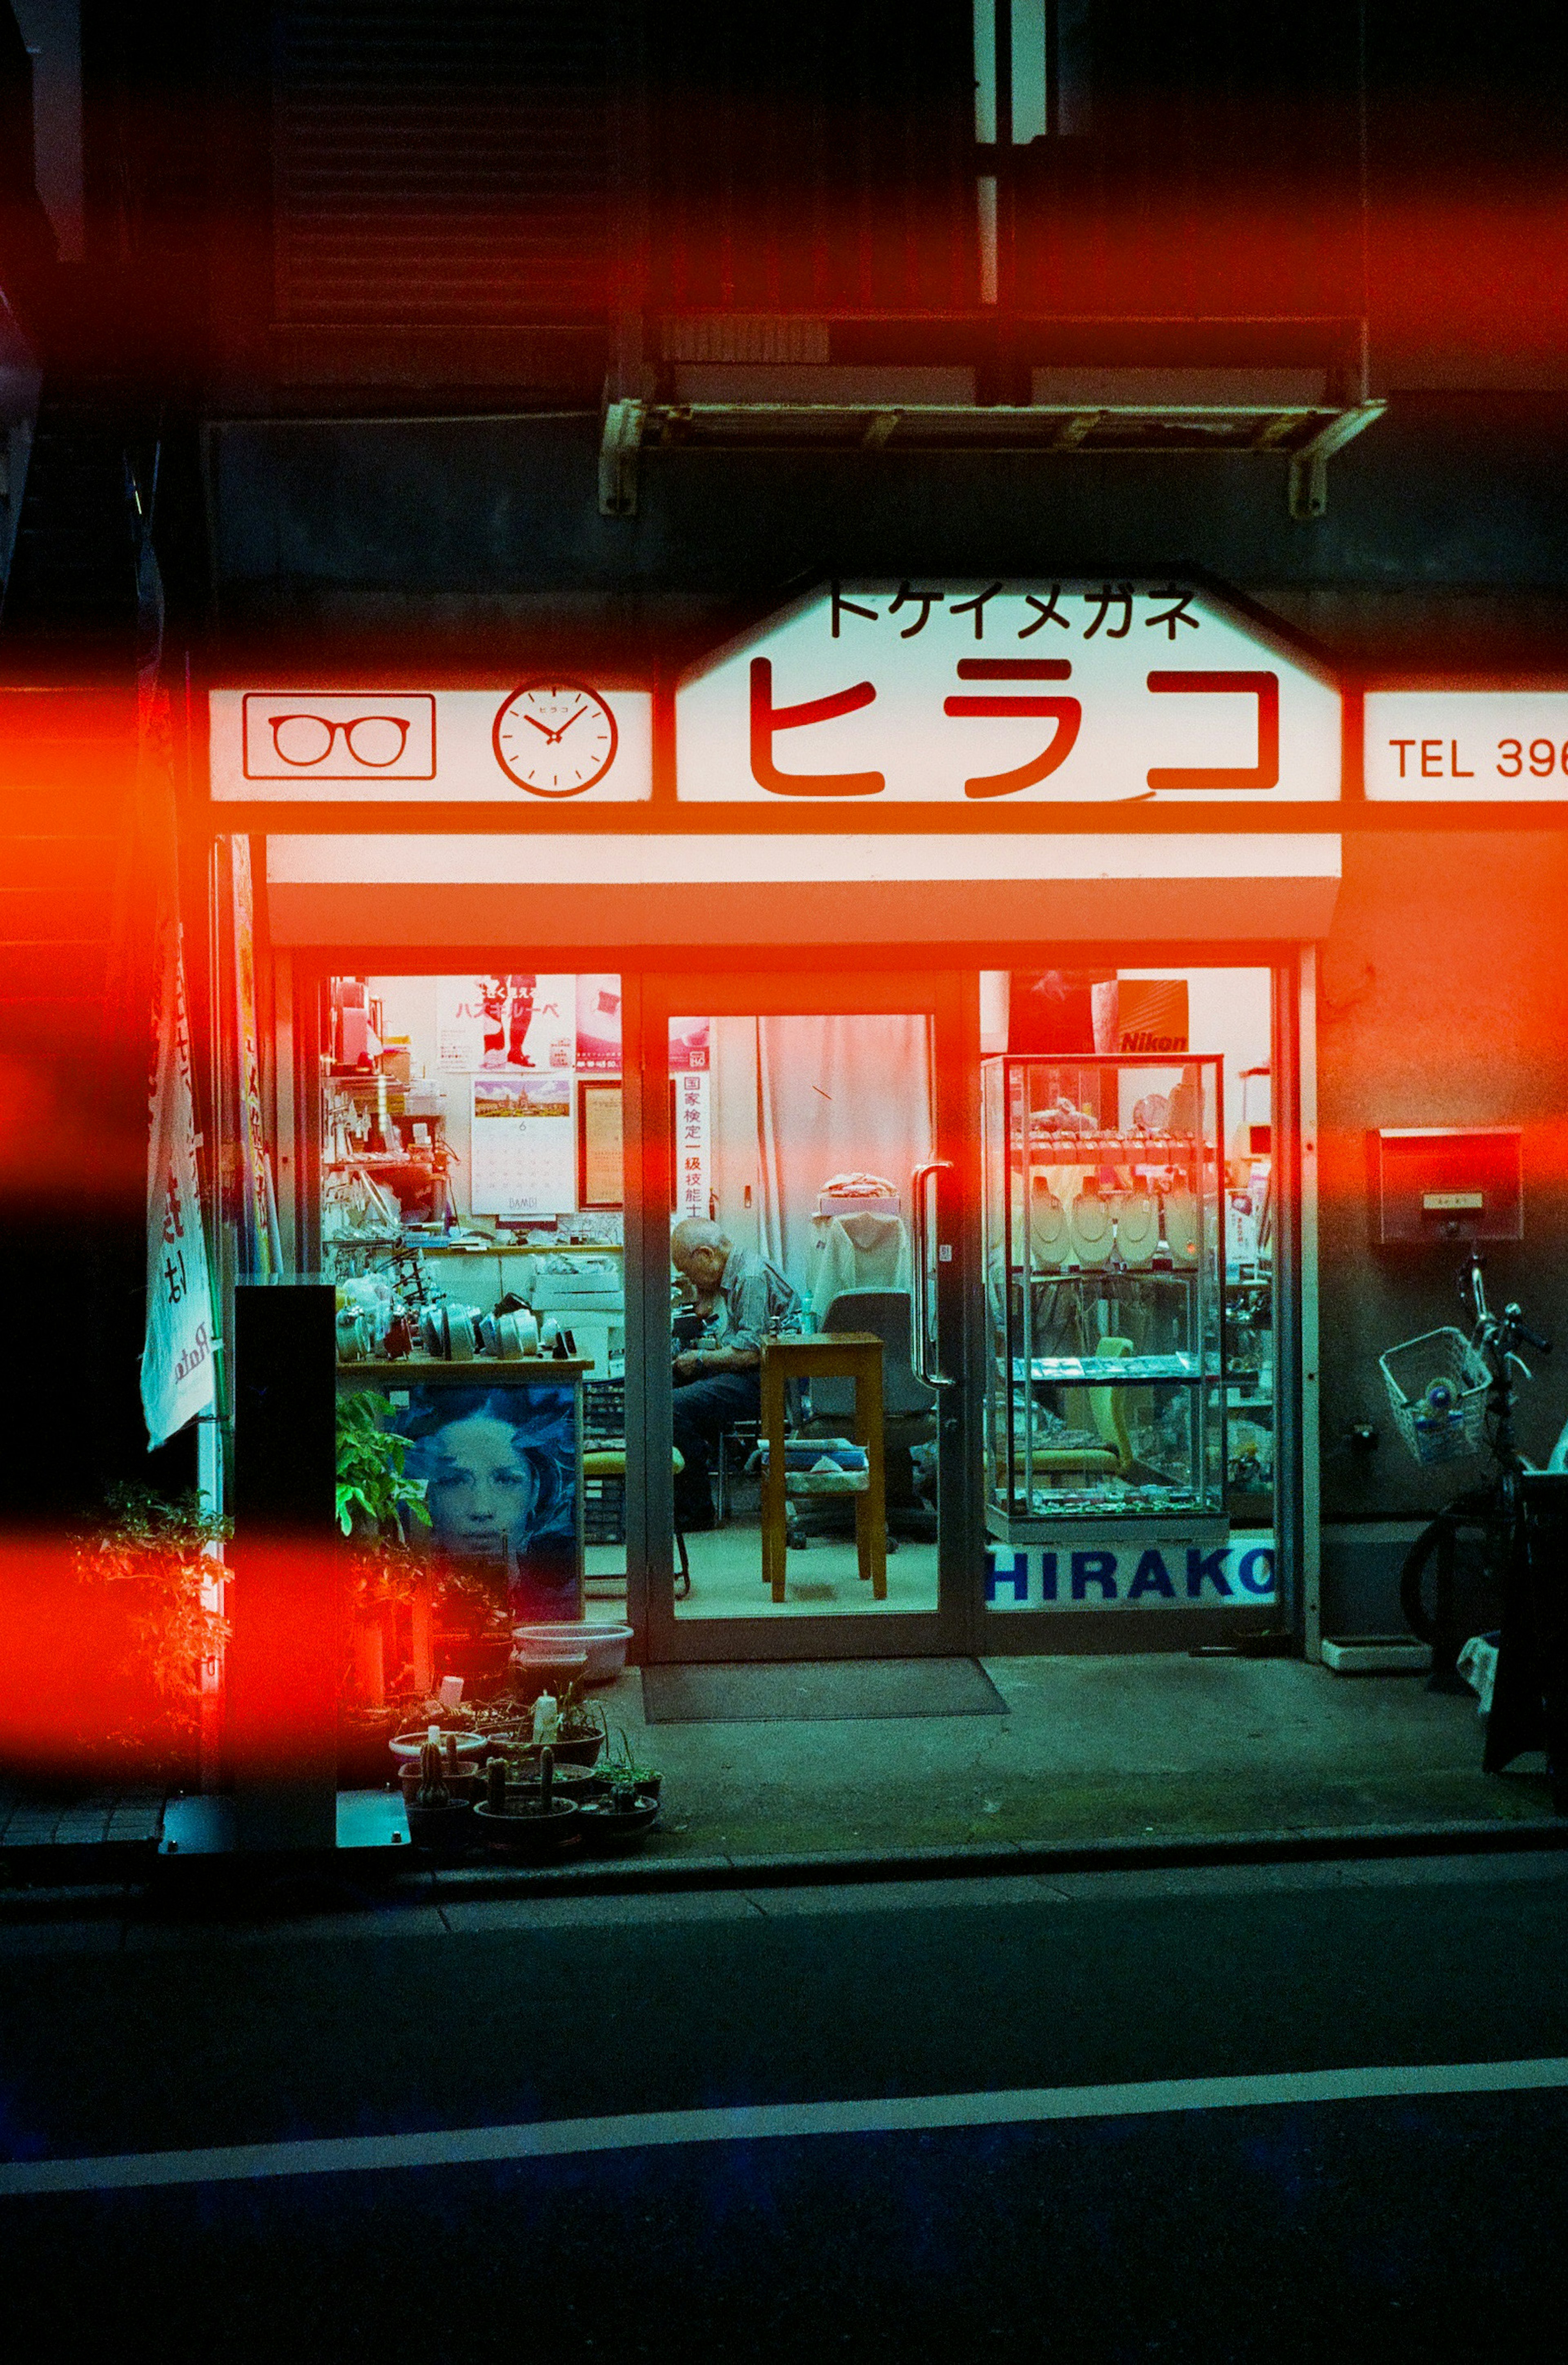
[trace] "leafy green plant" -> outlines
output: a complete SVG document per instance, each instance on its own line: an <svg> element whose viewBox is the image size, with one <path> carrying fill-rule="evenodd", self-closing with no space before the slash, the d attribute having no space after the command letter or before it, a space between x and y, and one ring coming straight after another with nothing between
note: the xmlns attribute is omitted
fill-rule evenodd
<svg viewBox="0 0 1568 2365"><path fill-rule="evenodd" d="M558 1737L563 1740L585 1739L595 1733L601 1733L608 1742L608 1729L600 1703L585 1698L583 1677L567 1680L557 1698Z"/></svg>
<svg viewBox="0 0 1568 2365"><path fill-rule="evenodd" d="M431 1520L425 1502L426 1482L407 1474L408 1440L384 1426L388 1408L384 1398L373 1391L340 1395L337 1407L336 1458L336 1508L339 1526L345 1538L359 1534L397 1549L407 1541L402 1514L428 1527Z"/></svg>
<svg viewBox="0 0 1568 2365"><path fill-rule="evenodd" d="M213 1550L232 1535L231 1521L216 1517L194 1491L172 1502L140 1485L121 1485L109 1491L105 1521L77 1539L73 1552L76 1582L101 1597L102 1609L93 1613L95 1626L111 1642L118 1710L114 1729L89 1738L113 1754L140 1760L163 1753L176 1758L194 1747L199 1725L203 1663L219 1652L229 1636L228 1620L212 1603L212 1587L228 1575Z"/></svg>
<svg viewBox="0 0 1568 2365"><path fill-rule="evenodd" d="M408 1440L386 1426L389 1409L384 1397L371 1390L339 1396L336 1429L336 1518L350 1552L349 1581L342 1596L340 1699L352 1727L356 1718L377 1728L386 1721L378 1688L367 1701L357 1698L353 1638L366 1620L386 1620L391 1606L412 1598L420 1573L408 1537L410 1524L431 1525L423 1482L407 1472ZM395 1622L382 1631L395 1634Z"/></svg>
<svg viewBox="0 0 1568 2365"><path fill-rule="evenodd" d="M610 1772L612 1785L641 1791L662 1779L658 1769L645 1765L637 1759L624 1727L617 1726L615 1733L615 1743L618 1754Z"/></svg>

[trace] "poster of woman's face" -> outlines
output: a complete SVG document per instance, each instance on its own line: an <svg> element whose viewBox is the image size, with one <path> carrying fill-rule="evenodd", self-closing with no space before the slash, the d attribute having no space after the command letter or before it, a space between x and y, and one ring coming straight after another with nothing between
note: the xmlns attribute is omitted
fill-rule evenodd
<svg viewBox="0 0 1568 2365"><path fill-rule="evenodd" d="M408 1474L424 1481L431 1526L414 1530L416 1544L438 1556L462 1561L473 1575L493 1570L498 1588L504 1584L509 1608L520 1621L580 1615L574 1393L569 1384L456 1386L417 1383L408 1389L408 1404L392 1407L389 1427L409 1440Z"/></svg>

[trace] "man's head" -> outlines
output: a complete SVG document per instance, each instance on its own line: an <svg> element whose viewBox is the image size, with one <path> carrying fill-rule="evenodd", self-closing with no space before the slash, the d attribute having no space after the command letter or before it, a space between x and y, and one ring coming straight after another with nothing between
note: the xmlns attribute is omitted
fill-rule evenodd
<svg viewBox="0 0 1568 2365"><path fill-rule="evenodd" d="M720 1286L733 1243L719 1225L710 1219L686 1218L677 1224L672 1231L670 1251L672 1265L700 1294L711 1293Z"/></svg>

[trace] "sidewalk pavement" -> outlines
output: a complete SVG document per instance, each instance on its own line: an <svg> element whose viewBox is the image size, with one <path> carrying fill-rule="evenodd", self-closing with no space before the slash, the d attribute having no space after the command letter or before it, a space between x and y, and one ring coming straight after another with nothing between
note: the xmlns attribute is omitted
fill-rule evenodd
<svg viewBox="0 0 1568 2365"><path fill-rule="evenodd" d="M1529 1757L1501 1777L1481 1772L1483 1729L1473 1696L1435 1693L1412 1676L1342 1677L1301 1661L1175 1655L991 1658L982 1662L1007 1707L1007 1714L735 1723L649 1724L636 1668L599 1693L610 1729L623 1726L639 1759L664 1773L662 1821L636 1855L532 1873L473 1864L437 1875L440 1885L696 1882L754 1871L842 1878L857 1868L991 1867L1059 1854L1081 1858L1401 1847L1437 1838L1469 1845L1551 1844L1568 1827L1553 1817L1543 1760ZM0 1833L0 1878L146 1877L156 1800L100 1799L62 1806L23 1800ZM347 1794L340 1802L340 1855L390 1870L392 1831L405 1838L396 1793ZM398 1857L398 1873L422 1869L412 1853Z"/></svg>
<svg viewBox="0 0 1568 2365"><path fill-rule="evenodd" d="M743 1859L788 1855L869 1856L973 1847L1079 1848L1100 1842L1187 1844L1362 1832L1554 1824L1543 1760L1529 1757L1503 1777L1482 1774L1483 1726L1473 1697L1428 1692L1421 1676L1339 1676L1299 1660L1146 1655L986 1658L982 1663L1007 1705L1007 1715L793 1723L645 1725L640 1676L632 1669L603 1697L609 1723L624 1725L639 1754L664 1771L664 1815L644 1853L662 1859L699 1852Z"/></svg>

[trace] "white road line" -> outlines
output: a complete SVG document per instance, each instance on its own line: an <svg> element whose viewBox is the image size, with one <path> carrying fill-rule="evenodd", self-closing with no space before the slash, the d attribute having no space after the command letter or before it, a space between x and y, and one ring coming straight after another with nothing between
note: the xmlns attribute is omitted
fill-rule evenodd
<svg viewBox="0 0 1568 2365"><path fill-rule="evenodd" d="M92 2191L127 2190L294 2176L470 2165L650 2146L810 2136L913 2132L1196 2111L1568 2088L1568 2057L1533 2060L1383 2067L914 2097L664 2112L508 2125L0 2164L0 2198Z"/></svg>

